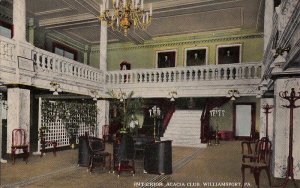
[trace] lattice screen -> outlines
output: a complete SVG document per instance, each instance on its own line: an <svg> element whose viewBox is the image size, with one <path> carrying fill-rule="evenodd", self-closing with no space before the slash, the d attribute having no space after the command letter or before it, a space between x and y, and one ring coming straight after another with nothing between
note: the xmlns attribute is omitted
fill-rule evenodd
<svg viewBox="0 0 300 188"><path fill-rule="evenodd" d="M66 128L65 123L60 117L61 110L66 110L66 106L72 106L72 105L76 107L76 113L70 114L72 118L68 121L71 121L79 126L78 132L76 135L76 140L78 143L78 137L84 135L86 131L90 135L94 135L97 128L97 111L96 104L86 103L74 101L51 101L44 99L42 101L41 123L41 127L46 127L47 129L44 134L45 141L57 141L57 147L68 146L69 144L69 137ZM47 145L46 148L51 148L52 146ZM95 127L90 126L92 123Z"/></svg>

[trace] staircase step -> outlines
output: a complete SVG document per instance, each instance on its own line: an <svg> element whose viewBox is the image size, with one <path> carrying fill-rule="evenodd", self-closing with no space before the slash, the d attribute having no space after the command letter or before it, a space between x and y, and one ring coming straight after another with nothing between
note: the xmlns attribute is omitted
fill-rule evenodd
<svg viewBox="0 0 300 188"><path fill-rule="evenodd" d="M194 147L198 147L202 148L206 147L206 144L201 144L200 135L201 127L201 123L200 119L201 117L202 111L198 110L176 110L172 117L163 137L162 136L162 140L173 140L172 144L175 146Z"/></svg>
<svg viewBox="0 0 300 188"><path fill-rule="evenodd" d="M173 146L182 147L193 147L202 148L206 148L207 146L207 144L172 144Z"/></svg>
<svg viewBox="0 0 300 188"><path fill-rule="evenodd" d="M191 132L187 132L183 134L182 132L175 131L173 130L169 130L171 131L167 131L164 135L164 137L171 136L176 137L174 136L182 138L180 137L194 136L198 136L198 138L200 134L200 130L195 131Z"/></svg>

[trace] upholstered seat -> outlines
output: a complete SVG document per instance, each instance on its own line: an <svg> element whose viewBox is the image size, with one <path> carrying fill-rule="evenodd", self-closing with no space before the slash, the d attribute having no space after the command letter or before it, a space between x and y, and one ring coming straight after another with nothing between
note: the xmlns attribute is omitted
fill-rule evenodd
<svg viewBox="0 0 300 188"><path fill-rule="evenodd" d="M87 137L88 141L89 157L89 165L88 169L91 174L92 172L92 171L96 164L98 164L102 166L102 168L105 168L107 159L108 159L108 166L109 172L111 169L111 155L110 153L105 151L105 145L104 140L99 138L93 137Z"/></svg>
<svg viewBox="0 0 300 188"><path fill-rule="evenodd" d="M16 152L18 149L22 149L23 151L23 155L24 155L23 159L26 163L27 165L29 154L28 148L29 148L28 144L26 140L26 131L23 129L14 129L12 132L12 140L11 153L13 165L15 163L16 153Z"/></svg>

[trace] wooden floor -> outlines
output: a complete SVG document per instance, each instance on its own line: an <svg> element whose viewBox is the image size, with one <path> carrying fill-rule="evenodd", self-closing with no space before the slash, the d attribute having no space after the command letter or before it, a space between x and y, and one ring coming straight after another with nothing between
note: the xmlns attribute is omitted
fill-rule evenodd
<svg viewBox="0 0 300 188"><path fill-rule="evenodd" d="M240 187L241 181L240 165L241 163L241 150L239 141L222 142L219 146L213 146L203 149L183 147L173 147L172 157L173 159L173 174L169 175L161 175L143 174L143 161L137 161L137 171L135 176L125 172L121 174L120 179L116 175L100 168L96 169L92 175L87 172L87 167L77 167L78 155L78 149L62 151L58 152L55 158L51 152L42 158L31 155L28 164L18 158L14 166L9 160L7 164L1 164L1 187L73 187L97 187L102 188L114 187L119 188L123 187L127 188L136 187ZM253 175L248 171L246 173L246 187L256 187L254 181ZM264 188L268 186L266 173L263 171L261 174L261 180L260 187ZM108 143L106 149L111 153L112 146ZM274 185L281 181L273 179ZM290 185L286 187L294 187Z"/></svg>

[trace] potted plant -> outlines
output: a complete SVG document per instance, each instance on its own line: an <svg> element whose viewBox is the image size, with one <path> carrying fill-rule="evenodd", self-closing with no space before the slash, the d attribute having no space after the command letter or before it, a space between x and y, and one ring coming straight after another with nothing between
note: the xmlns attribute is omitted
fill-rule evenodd
<svg viewBox="0 0 300 188"><path fill-rule="evenodd" d="M133 116L134 118L136 113L140 112L143 104L143 99L139 97L135 98L133 98L134 92L132 91L128 93L122 92L121 89L119 93L113 90L111 90L107 93L112 97L111 105L115 107L117 111L118 115L117 115L110 120L116 123L120 123L122 126L120 130L118 131L121 133L126 133L130 132L130 125Z"/></svg>

